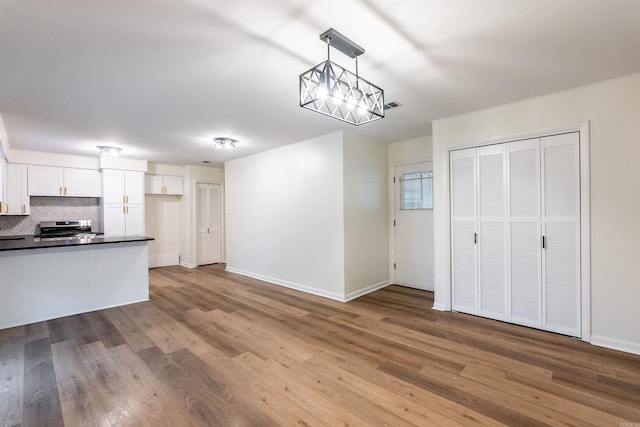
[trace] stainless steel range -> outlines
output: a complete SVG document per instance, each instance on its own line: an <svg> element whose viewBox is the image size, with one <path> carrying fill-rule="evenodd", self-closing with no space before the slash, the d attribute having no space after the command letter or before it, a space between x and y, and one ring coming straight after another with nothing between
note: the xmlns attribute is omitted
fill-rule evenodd
<svg viewBox="0 0 640 427"><path fill-rule="evenodd" d="M96 237L96 234L91 231L91 220L68 220L66 221L44 221L39 223L39 236L37 231L34 240L36 241L53 241L72 240L87 239Z"/></svg>

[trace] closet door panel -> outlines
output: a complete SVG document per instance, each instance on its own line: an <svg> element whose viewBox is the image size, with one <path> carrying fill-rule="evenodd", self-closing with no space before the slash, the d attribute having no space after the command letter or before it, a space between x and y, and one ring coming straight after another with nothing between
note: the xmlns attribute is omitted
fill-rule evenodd
<svg viewBox="0 0 640 427"><path fill-rule="evenodd" d="M541 288L540 265L540 228L538 223L512 222L511 227L511 316L513 323L540 328L541 324Z"/></svg>
<svg viewBox="0 0 640 427"><path fill-rule="evenodd" d="M477 314L477 299L476 295L477 291L476 274L476 248L473 237L475 230L475 223L472 221L463 222L459 221L455 223L453 230L453 241L454 251L452 275L453 281L453 309L457 311L473 314Z"/></svg>
<svg viewBox="0 0 640 427"><path fill-rule="evenodd" d="M576 234L575 223L565 222L546 223L545 264L545 328L552 331L576 336L579 334L578 323L579 307L577 303L579 299L578 279L576 261Z"/></svg>
<svg viewBox="0 0 640 427"><path fill-rule="evenodd" d="M476 232L476 148L451 152L450 157L451 190L452 244L452 282L453 310L474 314L477 314L477 254L475 240Z"/></svg>
<svg viewBox="0 0 640 427"><path fill-rule="evenodd" d="M543 259L543 329L579 337L581 333L580 288L580 263L579 240L580 233L579 156L579 133L571 133L542 138L543 204L542 229L545 240Z"/></svg>
<svg viewBox="0 0 640 427"><path fill-rule="evenodd" d="M490 221L482 221L479 226L479 236L478 240L479 262L480 308L480 314L487 317L503 320L507 318L506 308L507 296L506 273L506 251L504 222Z"/></svg>
<svg viewBox="0 0 640 427"><path fill-rule="evenodd" d="M541 213L540 190L540 138L508 143L509 159L509 217L510 229L509 252L511 302L511 322L538 328L542 328L541 269L541 228L540 217Z"/></svg>
<svg viewBox="0 0 640 427"><path fill-rule="evenodd" d="M507 305L507 274L506 205L505 144L477 148L478 188L478 252L479 256L478 265L478 281L480 301L480 314L487 317L503 320L508 320Z"/></svg>

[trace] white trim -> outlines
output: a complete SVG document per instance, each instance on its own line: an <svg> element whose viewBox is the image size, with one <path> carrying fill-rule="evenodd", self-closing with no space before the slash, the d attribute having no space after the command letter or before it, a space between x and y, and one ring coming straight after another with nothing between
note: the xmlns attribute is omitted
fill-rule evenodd
<svg viewBox="0 0 640 427"><path fill-rule="evenodd" d="M590 237L590 150L589 121L584 121L538 130L534 130L449 144L444 147L445 155L443 159L444 176L440 177L444 180L447 203L441 208L446 210L446 232L449 237L446 241L446 247L443 252L448 254L444 261L448 270L447 284L448 294L434 303L433 309L450 311L452 307L451 254L451 223L450 158L451 152L467 148L510 142L572 132L579 132L580 142L580 196L581 258L580 262L581 280L581 339L588 342L592 341L591 332L591 314ZM439 286L435 286L436 291Z"/></svg>
<svg viewBox="0 0 640 427"><path fill-rule="evenodd" d="M442 311L451 311L451 310L446 308L443 304L437 303L434 302L433 306L432 307L433 310Z"/></svg>
<svg viewBox="0 0 640 427"><path fill-rule="evenodd" d="M196 264L183 262L184 261L180 261L179 264L181 266L187 268L196 268L197 266Z"/></svg>
<svg viewBox="0 0 640 427"><path fill-rule="evenodd" d="M176 254L169 254L149 255L149 268L153 268L160 267L178 265L179 263L179 254L175 253Z"/></svg>
<svg viewBox="0 0 640 427"><path fill-rule="evenodd" d="M591 344L598 346L629 353L633 354L640 355L640 344L632 342L620 340L615 339L601 336L593 335L591 338Z"/></svg>
<svg viewBox="0 0 640 427"><path fill-rule="evenodd" d="M590 219L590 135L589 128L590 124L587 120L578 128L580 140L579 146L580 172L580 211L581 267L581 300L582 328L581 339L588 342L592 341L591 332L591 272L590 231L591 226Z"/></svg>
<svg viewBox="0 0 640 427"><path fill-rule="evenodd" d="M256 279L273 284L296 290L311 294L328 298L341 302L345 302L344 295L332 292L328 292L321 289L311 287L271 277L253 273L231 267L227 267L225 271Z"/></svg>
<svg viewBox="0 0 640 427"><path fill-rule="evenodd" d="M388 279L380 282L373 284L362 289L346 294L344 298L344 302L350 301L364 295L375 291L383 288L390 285L391 283Z"/></svg>

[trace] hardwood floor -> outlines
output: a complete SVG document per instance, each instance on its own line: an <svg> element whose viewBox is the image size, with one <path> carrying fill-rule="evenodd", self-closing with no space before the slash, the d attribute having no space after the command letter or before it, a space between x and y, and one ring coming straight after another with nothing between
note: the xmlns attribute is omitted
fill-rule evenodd
<svg viewBox="0 0 640 427"><path fill-rule="evenodd" d="M0 425L5 426L90 426L94 425L171 426L205 425L210 426L360 426L503 425L516 426L557 425L640 426L640 357L597 347L570 338L462 314L432 311L432 293L392 286L344 304L224 272L224 265L213 265L191 270L175 266L150 270L151 301L0 331Z"/></svg>

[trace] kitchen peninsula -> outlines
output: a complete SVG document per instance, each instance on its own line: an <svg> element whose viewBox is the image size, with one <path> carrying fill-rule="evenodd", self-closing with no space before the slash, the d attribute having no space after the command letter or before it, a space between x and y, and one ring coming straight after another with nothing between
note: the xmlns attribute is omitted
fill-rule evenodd
<svg viewBox="0 0 640 427"><path fill-rule="evenodd" d="M97 237L73 240L49 241L39 241L31 235L23 236L0 236L0 329L96 310L148 300L148 242L154 238L140 236L128 237Z"/></svg>

